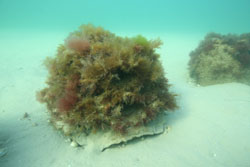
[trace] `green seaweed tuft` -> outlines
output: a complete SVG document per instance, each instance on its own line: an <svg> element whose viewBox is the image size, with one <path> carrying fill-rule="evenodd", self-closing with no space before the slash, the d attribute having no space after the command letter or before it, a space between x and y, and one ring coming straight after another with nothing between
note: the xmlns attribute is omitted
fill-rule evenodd
<svg viewBox="0 0 250 167"><path fill-rule="evenodd" d="M134 41L136 45L139 45L143 47L148 48L150 44L148 40L144 37L141 35L137 35L137 36L133 38L133 42Z"/></svg>

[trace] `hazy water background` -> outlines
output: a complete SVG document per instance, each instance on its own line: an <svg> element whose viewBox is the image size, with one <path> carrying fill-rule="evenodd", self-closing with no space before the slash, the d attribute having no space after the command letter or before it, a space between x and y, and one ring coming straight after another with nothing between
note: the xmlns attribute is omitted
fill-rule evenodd
<svg viewBox="0 0 250 167"><path fill-rule="evenodd" d="M102 26L107 29L114 31L143 32L159 32L192 33L198 32L204 33L214 31L224 33L242 33L250 30L250 0L244 0L172 0L0 0L0 30L49 30L59 31L66 30L71 31L83 23L91 23Z"/></svg>

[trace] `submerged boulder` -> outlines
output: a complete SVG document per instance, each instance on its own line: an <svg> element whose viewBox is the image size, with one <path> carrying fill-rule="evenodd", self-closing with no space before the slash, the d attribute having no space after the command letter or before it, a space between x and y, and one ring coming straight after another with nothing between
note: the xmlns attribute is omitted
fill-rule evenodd
<svg viewBox="0 0 250 167"><path fill-rule="evenodd" d="M47 81L47 87L37 93L37 97L39 101L46 104L51 117L51 123L65 134L70 136L74 139L79 139L78 136L90 136L94 134L111 134L117 138L114 143L119 143L126 135L129 140L132 133L136 137L146 134L154 134L155 130L150 130L151 133L144 129L150 125L153 121L158 119L165 111L171 111L177 108L175 97L176 95L169 92L169 86L168 81L165 77L163 68L159 59L159 55L155 51L161 44L161 40L148 40L144 37L140 35L130 38L123 38L101 28L90 24L82 25L77 31L73 32L66 38L65 43L59 46L55 57L49 57L44 61L49 73ZM163 130L164 121L160 121ZM160 126L155 124L153 126Z"/></svg>
<svg viewBox="0 0 250 167"><path fill-rule="evenodd" d="M195 50L190 53L189 70L190 77L198 84L203 86L208 85L224 83L233 82L237 82L244 83L250 85L250 33L246 34L236 35L229 34L227 35L223 35L215 33L209 33L205 38L199 45Z"/></svg>

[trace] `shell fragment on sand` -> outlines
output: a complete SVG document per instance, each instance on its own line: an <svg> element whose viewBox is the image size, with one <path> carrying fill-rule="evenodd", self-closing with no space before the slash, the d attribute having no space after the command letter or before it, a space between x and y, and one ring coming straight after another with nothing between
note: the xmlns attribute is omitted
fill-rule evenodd
<svg viewBox="0 0 250 167"><path fill-rule="evenodd" d="M73 147L79 147L79 144L77 142L73 141L72 141L70 145Z"/></svg>

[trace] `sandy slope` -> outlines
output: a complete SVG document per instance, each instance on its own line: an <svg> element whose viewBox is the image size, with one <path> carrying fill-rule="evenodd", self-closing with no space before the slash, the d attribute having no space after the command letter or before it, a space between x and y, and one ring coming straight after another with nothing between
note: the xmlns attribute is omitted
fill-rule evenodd
<svg viewBox="0 0 250 167"><path fill-rule="evenodd" d="M163 64L167 72L167 76L173 85L172 90L179 94L178 101L180 108L175 112L169 115L168 119L169 125L169 132L159 136L147 139L121 147L110 149L102 153L94 151L89 147L87 149L71 147L67 141L49 125L47 121L48 117L45 106L44 106L35 101L35 92L45 86L44 81L47 75L45 70L41 65L42 60L46 57L54 54L57 46L65 37L68 33L29 32L29 34L24 32L1 32L0 37L0 131L0 140L4 142L0 147L7 149L7 154L0 158L0 167L73 167L104 166L108 167L135 166L141 167L186 166L198 167L203 166L209 166L245 167L250 166L250 111L250 87L242 84L233 83L206 87L198 87L188 82L187 69L188 53L196 46L203 35L152 34L148 34L148 36L160 36L164 41L164 47L159 50L162 55ZM21 119L26 111L30 116L27 118Z"/></svg>

